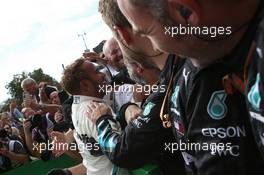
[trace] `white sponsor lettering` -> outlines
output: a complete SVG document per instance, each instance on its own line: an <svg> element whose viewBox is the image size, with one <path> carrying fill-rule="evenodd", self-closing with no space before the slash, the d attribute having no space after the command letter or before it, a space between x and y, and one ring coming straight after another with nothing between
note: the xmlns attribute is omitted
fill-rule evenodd
<svg viewBox="0 0 264 175"><path fill-rule="evenodd" d="M263 54L261 49L259 48L257 48L257 52L260 58L263 58Z"/></svg>
<svg viewBox="0 0 264 175"><path fill-rule="evenodd" d="M219 128L203 128L202 131L203 136L207 137L211 137L226 138L242 137L246 137L246 133L244 125L243 127L235 126L236 127L230 126L226 128L221 127Z"/></svg>
<svg viewBox="0 0 264 175"><path fill-rule="evenodd" d="M220 157L222 156L226 156L231 155L235 157L238 157L240 155L239 150L239 145L231 145L233 146L229 146L226 150L225 147L216 147L216 149L212 151L211 152L212 155L216 155L216 154L220 156Z"/></svg>
<svg viewBox="0 0 264 175"><path fill-rule="evenodd" d="M182 155L186 164L186 165L190 165L190 163L194 162L195 158L191 155L185 152L182 152Z"/></svg>
<svg viewBox="0 0 264 175"><path fill-rule="evenodd" d="M254 112L250 112L251 117L263 123L264 123L264 116L262 116L259 114Z"/></svg>
<svg viewBox="0 0 264 175"><path fill-rule="evenodd" d="M175 108L171 108L171 111L177 115L180 116L180 112Z"/></svg>
<svg viewBox="0 0 264 175"><path fill-rule="evenodd" d="M189 71L188 73L184 67L183 74L183 76L185 80L185 85L187 88L188 78L188 77L190 73Z"/></svg>
<svg viewBox="0 0 264 175"><path fill-rule="evenodd" d="M261 140L263 146L264 144L264 133L262 133L260 137L261 137Z"/></svg>

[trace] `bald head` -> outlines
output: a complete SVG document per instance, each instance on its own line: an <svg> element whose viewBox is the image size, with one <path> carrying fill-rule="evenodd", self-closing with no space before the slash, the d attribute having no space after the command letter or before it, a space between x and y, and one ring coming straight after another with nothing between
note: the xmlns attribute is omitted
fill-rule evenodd
<svg viewBox="0 0 264 175"><path fill-rule="evenodd" d="M106 56L107 53L108 55L112 48L114 47L119 47L118 43L115 38L111 37L113 38L108 39L105 43L103 48L103 52Z"/></svg>
<svg viewBox="0 0 264 175"><path fill-rule="evenodd" d="M103 49L103 52L107 61L108 61L108 64L118 71L123 67L123 61L122 63L123 57L123 56L120 48L118 43L115 38L111 38L105 42Z"/></svg>
<svg viewBox="0 0 264 175"><path fill-rule="evenodd" d="M37 90L37 84L35 80L29 77L25 79L21 82L21 87L25 93L26 92L27 92L31 94L32 95L34 95Z"/></svg>

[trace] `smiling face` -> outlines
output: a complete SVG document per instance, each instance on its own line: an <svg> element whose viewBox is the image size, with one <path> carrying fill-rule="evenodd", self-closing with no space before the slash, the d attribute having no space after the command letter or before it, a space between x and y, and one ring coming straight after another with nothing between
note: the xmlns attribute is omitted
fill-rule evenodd
<svg viewBox="0 0 264 175"><path fill-rule="evenodd" d="M123 68L124 64L123 63L123 56L120 48L116 40L112 38L106 42L104 48L105 59L106 59L108 64L118 71Z"/></svg>
<svg viewBox="0 0 264 175"><path fill-rule="evenodd" d="M90 81L96 85L101 85L105 83L105 74L99 71L94 64L88 61L85 61L82 66L82 69L85 71L86 75Z"/></svg>
<svg viewBox="0 0 264 175"><path fill-rule="evenodd" d="M92 63L88 61L85 61L82 65L81 67L84 72L85 75L83 77L80 83L84 85L83 90L86 91L88 90L93 93L97 93L101 92L99 90L104 84L105 86L106 81L106 77L104 73L100 72L100 70ZM104 94L100 94L98 95L102 95Z"/></svg>
<svg viewBox="0 0 264 175"><path fill-rule="evenodd" d="M51 103L54 104L60 105L61 104L58 93L59 92L55 91L51 93L50 96Z"/></svg>

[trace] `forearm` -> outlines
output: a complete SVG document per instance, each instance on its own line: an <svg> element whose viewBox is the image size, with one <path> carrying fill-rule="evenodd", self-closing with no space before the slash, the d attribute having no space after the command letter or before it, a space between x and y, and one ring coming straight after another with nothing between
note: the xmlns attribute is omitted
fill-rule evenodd
<svg viewBox="0 0 264 175"><path fill-rule="evenodd" d="M71 175L86 175L86 171L87 173L86 168L82 163L73 167L67 169L73 174Z"/></svg>
<svg viewBox="0 0 264 175"><path fill-rule="evenodd" d="M41 110L44 112L48 112L54 114L58 111L59 108L60 110L61 106L60 105L50 104L45 104L41 106Z"/></svg>
<svg viewBox="0 0 264 175"><path fill-rule="evenodd" d="M26 145L29 151L31 152L33 148L33 143L32 136L30 132L25 131L25 137Z"/></svg>
<svg viewBox="0 0 264 175"><path fill-rule="evenodd" d="M70 144L70 143L74 142L75 139L73 134L74 130L70 129L65 133L65 135L66 143Z"/></svg>
<svg viewBox="0 0 264 175"><path fill-rule="evenodd" d="M103 151L109 158L112 162L120 167L125 168L133 169L138 168L149 162L153 160L159 156L160 152L163 148L163 142L168 130L162 129L162 124L158 115L160 111L161 104L153 100L153 103L149 103L142 115L141 115L134 121L129 123L122 132L117 132L115 128L118 128L117 123L111 117L103 116L97 121L97 127L99 139L99 143ZM105 148L104 145L113 145L113 148Z"/></svg>
<svg viewBox="0 0 264 175"><path fill-rule="evenodd" d="M33 109L38 110L40 110L46 113L48 112L54 114L61 108L61 105L51 104L37 104L35 105L34 105Z"/></svg>
<svg viewBox="0 0 264 175"><path fill-rule="evenodd" d="M6 156L10 158L12 160L14 160L20 163L24 163L23 164L28 162L29 160L29 156L25 154L19 154L11 152L12 151L7 151L6 154Z"/></svg>
<svg viewBox="0 0 264 175"><path fill-rule="evenodd" d="M115 156L116 148L119 144L120 138L121 138L121 134L118 132L116 132L116 128L118 128L118 126L115 120L113 120L111 116L110 116L104 115L106 116L102 116L96 123L98 134L98 136L100 147L104 153L106 155L107 155L110 160L115 162L115 160L117 157Z"/></svg>
<svg viewBox="0 0 264 175"><path fill-rule="evenodd" d="M32 136L30 132L25 132L25 135L26 145L31 154L32 155L40 159L41 156L40 151L38 146L33 147L33 145L37 145L37 143L35 142L33 142Z"/></svg>
<svg viewBox="0 0 264 175"><path fill-rule="evenodd" d="M67 154L69 156L73 159L78 161L82 161L82 157L78 151L79 150L76 150L72 151L74 150L69 150L64 153Z"/></svg>

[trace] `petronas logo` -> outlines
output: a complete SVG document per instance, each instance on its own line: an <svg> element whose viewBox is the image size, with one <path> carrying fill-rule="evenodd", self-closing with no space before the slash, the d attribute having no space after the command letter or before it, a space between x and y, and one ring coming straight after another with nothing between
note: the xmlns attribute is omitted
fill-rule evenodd
<svg viewBox="0 0 264 175"><path fill-rule="evenodd" d="M176 109L177 106L177 101L179 93L180 87L178 86L176 86L171 98L171 101Z"/></svg>
<svg viewBox="0 0 264 175"><path fill-rule="evenodd" d="M143 114L145 116L149 115L149 114L151 110L155 105L154 103L150 102L145 106L145 108Z"/></svg>
<svg viewBox="0 0 264 175"><path fill-rule="evenodd" d="M254 109L259 110L260 107L261 97L259 89L260 79L260 74L257 74L256 80L255 84L251 87L251 89L248 94L248 100Z"/></svg>
<svg viewBox="0 0 264 175"><path fill-rule="evenodd" d="M227 107L225 103L225 100L227 96L226 92L223 90L221 91L217 91L212 94L211 98L207 107L207 111L211 118L218 120L223 119L226 115L227 111Z"/></svg>

